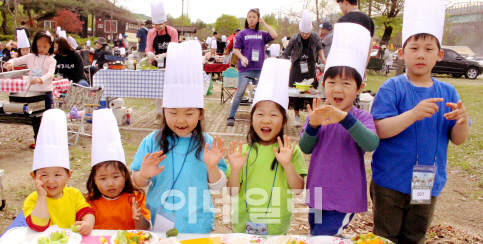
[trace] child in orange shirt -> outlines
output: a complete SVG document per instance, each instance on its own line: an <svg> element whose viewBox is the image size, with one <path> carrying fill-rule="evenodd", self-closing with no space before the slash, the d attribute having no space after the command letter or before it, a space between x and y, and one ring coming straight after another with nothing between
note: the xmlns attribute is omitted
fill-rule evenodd
<svg viewBox="0 0 483 244"><path fill-rule="evenodd" d="M138 188L133 185L129 171L125 163L124 153L116 120L111 109L94 110L93 118L92 169L87 182L87 188L88 192L86 199L91 206L95 213L96 219L94 229L133 230L147 230L151 228L151 218L150 211L145 208L145 195L143 190Z"/></svg>

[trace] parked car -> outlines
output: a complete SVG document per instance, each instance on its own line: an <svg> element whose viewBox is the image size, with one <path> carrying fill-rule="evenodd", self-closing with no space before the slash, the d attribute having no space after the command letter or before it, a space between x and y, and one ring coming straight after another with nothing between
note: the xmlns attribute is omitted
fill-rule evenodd
<svg viewBox="0 0 483 244"><path fill-rule="evenodd" d="M454 51L450 49L443 48L444 54L443 60L436 63L435 67L433 68L432 73L441 74L446 74L451 75L456 78L462 77L464 75L466 78L473 79L477 78L479 75L483 73L483 67L477 62L469 60L465 58L461 55Z"/></svg>

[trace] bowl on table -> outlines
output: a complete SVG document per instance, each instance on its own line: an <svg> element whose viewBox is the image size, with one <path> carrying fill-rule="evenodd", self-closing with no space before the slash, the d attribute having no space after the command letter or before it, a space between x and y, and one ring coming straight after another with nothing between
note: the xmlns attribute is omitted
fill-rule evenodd
<svg viewBox="0 0 483 244"><path fill-rule="evenodd" d="M311 86L312 88L312 85L307 85L295 84L296 88L300 90L302 90L302 89L306 92L308 92Z"/></svg>

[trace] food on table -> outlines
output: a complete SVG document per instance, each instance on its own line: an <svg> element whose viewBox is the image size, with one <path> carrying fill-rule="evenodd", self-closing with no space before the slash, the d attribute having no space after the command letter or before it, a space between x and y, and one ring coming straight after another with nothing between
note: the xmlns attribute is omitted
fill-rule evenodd
<svg viewBox="0 0 483 244"><path fill-rule="evenodd" d="M166 232L166 236L169 238L170 237L174 237L178 235L178 230L175 228L173 228L171 229Z"/></svg>
<svg viewBox="0 0 483 244"><path fill-rule="evenodd" d="M159 240L153 243L154 244L182 244L175 238L177 237L170 237L170 238Z"/></svg>
<svg viewBox="0 0 483 244"><path fill-rule="evenodd" d="M235 244L245 244L256 243L263 244L267 242L264 238L254 235L238 233L231 233L233 234L228 234L224 235L221 239L222 243Z"/></svg>
<svg viewBox="0 0 483 244"><path fill-rule="evenodd" d="M66 233L65 230L60 231L62 232L52 232L50 236L48 237L39 237L38 242L38 244L61 244L68 243L69 239L69 237Z"/></svg>
<svg viewBox="0 0 483 244"><path fill-rule="evenodd" d="M351 240L353 244L385 244L392 243L383 237L377 236L372 233L367 233L369 234L362 234L352 238Z"/></svg>
<svg viewBox="0 0 483 244"><path fill-rule="evenodd" d="M287 236L278 236L270 238L266 241L266 244L309 244L311 243L307 241L300 238L295 237L290 235L285 235Z"/></svg>
<svg viewBox="0 0 483 244"><path fill-rule="evenodd" d="M141 59L137 65L137 69L145 69L143 70L150 69L158 69L157 67L153 66L149 60L150 59L146 57L146 58Z"/></svg>
<svg viewBox="0 0 483 244"><path fill-rule="evenodd" d="M99 238L99 243L103 244L108 242L106 238L102 236Z"/></svg>
<svg viewBox="0 0 483 244"><path fill-rule="evenodd" d="M148 244L153 243L152 237L151 233L144 231L124 231L118 230L114 240L115 244Z"/></svg>
<svg viewBox="0 0 483 244"><path fill-rule="evenodd" d="M79 227L78 225L72 225L71 228L72 232L77 233L79 233L79 229L78 231Z"/></svg>

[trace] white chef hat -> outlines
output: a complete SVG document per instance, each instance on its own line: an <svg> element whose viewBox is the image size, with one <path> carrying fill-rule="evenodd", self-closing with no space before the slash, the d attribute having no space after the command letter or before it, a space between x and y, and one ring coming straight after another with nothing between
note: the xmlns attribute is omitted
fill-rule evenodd
<svg viewBox="0 0 483 244"><path fill-rule="evenodd" d="M151 3L151 10L152 20L153 24L161 24L167 22L166 11L165 13L164 3L160 1L154 1L152 2Z"/></svg>
<svg viewBox="0 0 483 244"><path fill-rule="evenodd" d="M436 37L441 45L442 43L443 34L445 19L445 0L406 0L404 8L403 24L402 41L403 45L412 35L423 33L427 33L432 35Z"/></svg>
<svg viewBox="0 0 483 244"><path fill-rule="evenodd" d="M207 37L207 39L205 43L210 46L211 46L212 38L211 37Z"/></svg>
<svg viewBox="0 0 483 244"><path fill-rule="evenodd" d="M123 48L118 49L120 50L120 55L126 55L126 50L127 49Z"/></svg>
<svg viewBox="0 0 483 244"><path fill-rule="evenodd" d="M280 44L272 44L270 47L270 57L279 57L280 55L280 51L281 47Z"/></svg>
<svg viewBox="0 0 483 244"><path fill-rule="evenodd" d="M282 106L288 112L288 106L289 102L288 93L289 77L291 64L290 60L284 59L274 59L270 58L265 60L261 72L259 81L255 95L252 107L257 103L261 101L267 100L275 102Z"/></svg>
<svg viewBox="0 0 483 244"><path fill-rule="evenodd" d="M87 40L89 41L86 41L86 46L89 47L91 46L91 41Z"/></svg>
<svg viewBox="0 0 483 244"><path fill-rule="evenodd" d="M194 40L198 40L198 39L195 35Z"/></svg>
<svg viewBox="0 0 483 244"><path fill-rule="evenodd" d="M211 42L211 49L217 49L217 41L214 37Z"/></svg>
<svg viewBox="0 0 483 244"><path fill-rule="evenodd" d="M287 39L287 37L283 37L282 40L282 45Z"/></svg>
<svg viewBox="0 0 483 244"><path fill-rule="evenodd" d="M62 37L66 39L67 41L67 38L66 31L60 31L59 37Z"/></svg>
<svg viewBox="0 0 483 244"><path fill-rule="evenodd" d="M126 164L125 156L121 140L121 136L119 132L117 121L111 109L101 109L93 112L92 140L91 159L91 165L92 167L100 163L107 161L118 161Z"/></svg>
<svg viewBox="0 0 483 244"><path fill-rule="evenodd" d="M199 63L199 59L202 55L201 47L197 41L191 40L181 43L170 43L167 53L166 63L165 80L163 90L163 107L170 108L203 108L203 90L203 74L202 67Z"/></svg>
<svg viewBox="0 0 483 244"><path fill-rule="evenodd" d="M306 9L303 10L303 11L301 20L299 24L299 30L304 33L309 33L311 32L313 28L311 19L310 15L310 11Z"/></svg>
<svg viewBox="0 0 483 244"><path fill-rule="evenodd" d="M366 67L367 58L369 51L369 47L371 40L370 32L366 28L361 25L352 23L337 23L334 27L333 41L329 57L328 55L325 70L326 71L330 68L336 66L346 66L354 68L363 78Z"/></svg>
<svg viewBox="0 0 483 244"><path fill-rule="evenodd" d="M29 48L30 46L30 44L25 31L24 29L20 29L22 30L17 30L17 48Z"/></svg>
<svg viewBox="0 0 483 244"><path fill-rule="evenodd" d="M70 170L69 154L67 134L67 126L65 114L61 109L49 109L43 113L42 120L38 134L36 143L36 147L34 151L33 166L32 171L42 168L55 167L62 167Z"/></svg>
<svg viewBox="0 0 483 244"><path fill-rule="evenodd" d="M221 39L222 39L222 42L226 42L227 38L224 34Z"/></svg>
<svg viewBox="0 0 483 244"><path fill-rule="evenodd" d="M123 38L122 34L119 34L119 39L123 39Z"/></svg>
<svg viewBox="0 0 483 244"><path fill-rule="evenodd" d="M61 27L57 27L56 29L56 33L58 37L59 36L61 31Z"/></svg>

